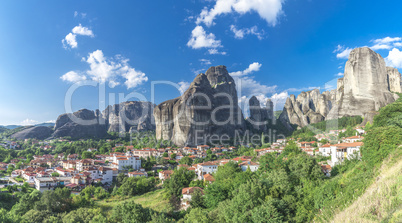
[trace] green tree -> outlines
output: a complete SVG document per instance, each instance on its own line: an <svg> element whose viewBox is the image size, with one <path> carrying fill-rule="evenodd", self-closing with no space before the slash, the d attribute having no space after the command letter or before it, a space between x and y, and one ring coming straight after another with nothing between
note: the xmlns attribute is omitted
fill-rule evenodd
<svg viewBox="0 0 402 223"><path fill-rule="evenodd" d="M147 222L151 220L151 213L149 209L148 208L144 208L139 204L137 204L133 201L130 201L119 204L112 209L111 218L113 220L116 222L139 223Z"/></svg>
<svg viewBox="0 0 402 223"><path fill-rule="evenodd" d="M182 164L188 165L191 166L193 162L193 161L190 157L186 156L184 157L181 159L180 159L179 163Z"/></svg>
<svg viewBox="0 0 402 223"><path fill-rule="evenodd" d="M208 216L208 211L204 209L200 208L193 208L186 216L185 214L184 221L186 223L195 223L193 222L202 223L207 223L212 222L210 218Z"/></svg>
<svg viewBox="0 0 402 223"><path fill-rule="evenodd" d="M96 216L99 220L99 216L101 216L104 218L102 214L103 213L101 209L100 208L96 209L86 208L79 208L79 209L71 211L63 217L63 223L73 223L77 222L84 223L90 223L94 222L98 222L93 220Z"/></svg>
<svg viewBox="0 0 402 223"><path fill-rule="evenodd" d="M201 190L195 189L192 195L192 197L190 203L191 207L194 208L205 208L205 204L203 192Z"/></svg>

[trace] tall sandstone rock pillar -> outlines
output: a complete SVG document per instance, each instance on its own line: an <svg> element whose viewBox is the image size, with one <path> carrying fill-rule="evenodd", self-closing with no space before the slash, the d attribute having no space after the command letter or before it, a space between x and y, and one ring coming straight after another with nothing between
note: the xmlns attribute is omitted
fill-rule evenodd
<svg viewBox="0 0 402 223"><path fill-rule="evenodd" d="M355 49L349 54L349 59L346 63L343 80L338 81L337 103L328 115L327 119L333 119L346 116L363 116L367 113L378 111L382 107L390 103L394 102L397 96L392 94L389 90L388 79L388 74L384 59L378 54L369 48L365 47Z"/></svg>

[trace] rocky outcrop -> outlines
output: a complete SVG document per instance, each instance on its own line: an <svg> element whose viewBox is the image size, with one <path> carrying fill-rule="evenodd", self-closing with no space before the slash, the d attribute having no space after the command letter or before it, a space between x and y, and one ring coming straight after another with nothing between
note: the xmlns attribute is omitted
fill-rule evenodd
<svg viewBox="0 0 402 223"><path fill-rule="evenodd" d="M150 102L130 101L117 104L112 106L108 106L102 113L103 118L106 120L106 124L108 127L108 131L112 132L147 131L155 129L153 114L153 110L155 105Z"/></svg>
<svg viewBox="0 0 402 223"><path fill-rule="evenodd" d="M52 136L55 137L63 137L68 136L74 139L83 138L90 138L94 137L99 138L103 137L107 134L105 120L100 116L100 112L98 110L94 112L86 109L83 109L78 111L71 114L71 113L60 115L56 121L55 127L55 131Z"/></svg>
<svg viewBox="0 0 402 223"><path fill-rule="evenodd" d="M367 113L377 111L382 107L394 101L398 97L390 92L390 87L388 83L388 72L392 69L387 69L383 58L368 47L354 49L350 54L349 59L346 63L345 68L343 81L338 81L337 103L328 115L326 119L334 119L346 116L363 116Z"/></svg>
<svg viewBox="0 0 402 223"><path fill-rule="evenodd" d="M388 90L392 92L398 93L402 93L401 82L401 75L398 70L398 69L390 67L387 67L387 80L389 88Z"/></svg>
<svg viewBox="0 0 402 223"><path fill-rule="evenodd" d="M247 120L253 127L253 129L259 131L263 131L263 132L267 131L267 124L272 122L274 118L273 105L273 103L269 98L266 103L266 107L261 107L259 100L254 96L252 96L249 100L249 107L250 115L248 119Z"/></svg>
<svg viewBox="0 0 402 223"><path fill-rule="evenodd" d="M164 102L155 107L154 112L156 127L156 139L170 140L177 145L192 145L205 144L210 137L215 136L226 136L231 138L235 136L236 131L241 132L245 130L245 123L244 118L238 104L237 92L234 80L228 73L225 66L210 67L205 74L202 73L197 76L186 91L180 97L170 100Z"/></svg>
<svg viewBox="0 0 402 223"><path fill-rule="evenodd" d="M287 100L280 118L283 124L288 122L302 127L306 125L324 120L336 119L341 117L350 116L360 116L365 117L365 121L372 121L374 114L382 107L394 101L398 96L390 92L401 92L401 75L396 68L386 67L384 59L378 54L366 47L354 49L350 54L349 59L346 63L343 78L338 79L337 84L337 89L329 92L320 93L318 89L308 92L303 92L296 98L292 94ZM290 128L290 124L286 127Z"/></svg>
<svg viewBox="0 0 402 223"><path fill-rule="evenodd" d="M155 129L153 114L153 109L155 105L150 102L129 101L107 107L102 113L98 110L94 111L83 109L73 113L60 115L55 124L55 131L52 137L60 137L69 136L73 138L104 137L108 131L113 132L122 132L147 131L151 131Z"/></svg>
<svg viewBox="0 0 402 223"><path fill-rule="evenodd" d="M19 140L23 140L32 138L33 139L43 140L49 137L50 137L53 132L52 128L44 126L32 126L34 127L29 127L11 135L10 137Z"/></svg>
<svg viewBox="0 0 402 223"><path fill-rule="evenodd" d="M285 103L283 111L280 116L279 119L282 123L286 125L289 130L292 126L285 124L288 123L304 127L309 124L316 123L325 120L325 118L331 109L336 97L336 91L327 91L320 94L320 91L317 89L313 89L315 90L300 93L297 98L293 95L290 96Z"/></svg>

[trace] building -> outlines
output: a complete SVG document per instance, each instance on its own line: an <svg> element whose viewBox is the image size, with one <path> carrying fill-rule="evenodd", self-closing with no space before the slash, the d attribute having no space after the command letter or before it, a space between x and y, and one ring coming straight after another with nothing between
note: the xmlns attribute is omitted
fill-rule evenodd
<svg viewBox="0 0 402 223"><path fill-rule="evenodd" d="M135 156L129 156L113 154L113 155L108 159L112 161L111 168L115 168L119 170L120 171L126 169L132 169L139 170L141 167L141 160L139 157Z"/></svg>
<svg viewBox="0 0 402 223"><path fill-rule="evenodd" d="M328 143L329 144L321 145L319 148L319 152L322 156L326 156L326 157L330 156L331 152L331 148L330 150L331 145Z"/></svg>
<svg viewBox="0 0 402 223"><path fill-rule="evenodd" d="M331 165L332 167L338 164L343 162L346 159L350 159L355 157L356 156L360 157L360 148L363 144L363 142L356 142L352 143L343 143L332 145L331 146Z"/></svg>
<svg viewBox="0 0 402 223"><path fill-rule="evenodd" d="M133 171L134 172L130 172L128 173L128 177L141 177L143 176L148 177L148 176L147 172Z"/></svg>
<svg viewBox="0 0 402 223"><path fill-rule="evenodd" d="M43 192L43 191L52 189L57 186L60 185L67 185L70 183L71 177L38 177L34 179L35 184L35 188L40 191Z"/></svg>
<svg viewBox="0 0 402 223"><path fill-rule="evenodd" d="M160 171L159 174L159 179L163 181L162 182L167 179L169 179L174 172L173 170L162 170L164 171Z"/></svg>
<svg viewBox="0 0 402 223"><path fill-rule="evenodd" d="M344 139L344 142L348 143L352 143L361 141L365 138L359 135L356 136L348 137Z"/></svg>
<svg viewBox="0 0 402 223"><path fill-rule="evenodd" d="M258 170L259 166L259 164L251 161L245 161L239 164L240 168L241 166L242 171L246 171L249 167L252 172L253 172Z"/></svg>
<svg viewBox="0 0 402 223"><path fill-rule="evenodd" d="M190 207L190 203L192 199L194 192L198 190L201 191L202 196L204 194L203 189L199 187L187 187L182 189L182 193L183 197L181 199L181 207L184 209L188 209L186 208Z"/></svg>
<svg viewBox="0 0 402 223"><path fill-rule="evenodd" d="M196 173L198 177L199 180L203 180L203 176L207 174L210 174L216 172L218 168L218 165L216 163L212 162L203 162L205 163L201 163L197 164L196 169Z"/></svg>

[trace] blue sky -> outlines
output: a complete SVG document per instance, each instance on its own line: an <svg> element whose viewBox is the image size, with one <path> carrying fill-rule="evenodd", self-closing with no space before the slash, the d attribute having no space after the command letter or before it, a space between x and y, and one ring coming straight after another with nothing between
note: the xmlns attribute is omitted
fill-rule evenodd
<svg viewBox="0 0 402 223"><path fill-rule="evenodd" d="M72 97L72 111L83 108L94 109L99 108L99 101L110 104L109 93L114 93L117 102L119 93L126 95L133 92L141 95L147 100L151 100L152 84L156 81L170 81L184 88L192 81L197 73L204 72L209 66L226 65L228 69L242 84L240 99L243 103L253 94L261 100L272 98L277 102L277 110L281 108L288 94L298 94L303 90L319 87L324 90L326 84L341 76L348 53L354 47L369 46L386 58L387 64L402 69L401 35L402 19L400 15L401 1L355 1L341 0L333 1L311 0L226 0L210 1L202 0L182 1L162 0L157 1L71 1L62 4L56 1L25 2L7 1L0 2L0 124L31 124L55 120L59 114L65 113L65 94L72 85L95 80L106 85L106 100L99 99L99 88L87 86L77 88ZM180 92L173 85L155 85L154 98L156 103L179 96Z"/></svg>

